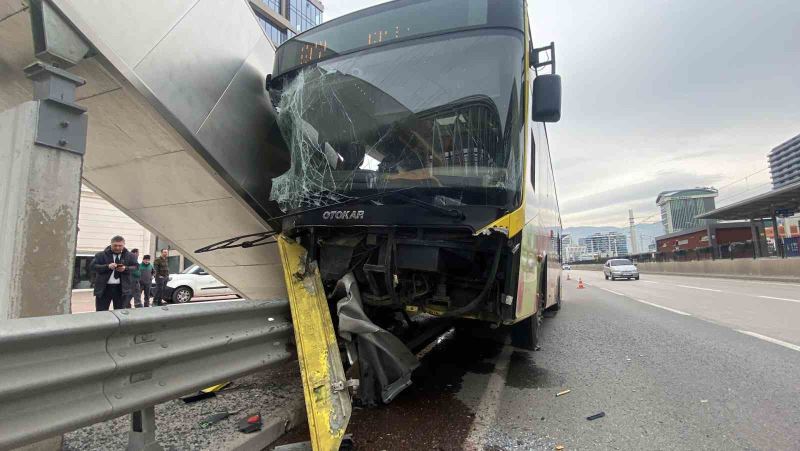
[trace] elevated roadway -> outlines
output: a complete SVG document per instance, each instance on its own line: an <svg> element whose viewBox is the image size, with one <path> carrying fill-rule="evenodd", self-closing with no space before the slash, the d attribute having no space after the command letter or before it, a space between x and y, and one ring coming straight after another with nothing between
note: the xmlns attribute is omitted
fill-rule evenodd
<svg viewBox="0 0 800 451"><path fill-rule="evenodd" d="M47 3L91 45L88 54L69 71L88 80L77 92L77 102L88 109L89 119L87 147L82 178L86 184L139 223L174 244L176 248L244 296L257 299L286 296L277 250L272 246L194 254L196 248L231 237L268 231L270 179L288 169L288 158L270 144L270 133L275 133L273 111L264 89L265 76L271 72L275 50L256 22L253 12L245 0L147 0L125 1L54 0ZM29 6L34 1L0 0L0 111L32 99L31 81L25 78L22 69L35 60Z"/></svg>

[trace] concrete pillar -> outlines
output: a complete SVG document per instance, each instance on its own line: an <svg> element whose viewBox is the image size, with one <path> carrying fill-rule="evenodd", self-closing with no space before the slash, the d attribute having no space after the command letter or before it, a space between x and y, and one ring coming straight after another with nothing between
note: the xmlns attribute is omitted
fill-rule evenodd
<svg viewBox="0 0 800 451"><path fill-rule="evenodd" d="M83 81L63 71L38 63L26 70L34 82L35 101L27 102L0 114L0 195L0 320L70 313L70 303L77 231L82 165L86 133L86 117L83 109L73 104L75 87Z"/></svg>
<svg viewBox="0 0 800 451"><path fill-rule="evenodd" d="M755 219L750 219L751 230L753 247L753 258L756 259L760 256L760 240L759 235L756 224Z"/></svg>
<svg viewBox="0 0 800 451"><path fill-rule="evenodd" d="M712 223L707 223L707 236L709 241L709 245L712 250L712 260L715 260L721 257L720 252L718 248L716 236L716 225Z"/></svg>
<svg viewBox="0 0 800 451"><path fill-rule="evenodd" d="M783 240L780 235L778 222L777 220L775 208L771 208L771 217L773 233L774 241L777 255L782 258L785 258L785 251L783 243Z"/></svg>

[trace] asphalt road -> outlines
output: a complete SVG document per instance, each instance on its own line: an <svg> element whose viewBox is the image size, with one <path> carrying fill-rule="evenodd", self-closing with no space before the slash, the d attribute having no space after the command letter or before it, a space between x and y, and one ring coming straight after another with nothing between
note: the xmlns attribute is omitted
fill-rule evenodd
<svg viewBox="0 0 800 451"><path fill-rule="evenodd" d="M565 450L626 449L669 450L701 449L726 450L751 449L786 450L800 449L800 308L797 285L700 278L644 275L640 281L604 281L601 273L571 271L572 280L564 280L564 307L556 316L544 319L541 351L531 352L510 348L504 335L477 339L453 332L446 335L425 355L414 377L415 384L387 407L355 410L350 427L357 449L372 450L416 449L551 450L562 444ZM288 436L288 441L303 440L303 431ZM606 416L589 422L586 417L601 412ZM577 276L583 279L587 288L577 290Z"/></svg>
<svg viewBox="0 0 800 451"><path fill-rule="evenodd" d="M571 277L583 277L587 289L577 290L577 280L565 281L565 303L561 312L544 323L542 351L532 353L516 351L512 356L496 416L485 444L500 449L550 449L557 443L568 449L759 449L782 450L800 449L800 351L738 331L756 332L766 337L797 341L800 336L800 303L766 299L757 296L791 297L797 286L689 277L660 277L643 275L641 281L605 281L600 273L572 271ZM603 411L606 417L588 422L585 417ZM554 394L568 388L571 392L558 398Z"/></svg>

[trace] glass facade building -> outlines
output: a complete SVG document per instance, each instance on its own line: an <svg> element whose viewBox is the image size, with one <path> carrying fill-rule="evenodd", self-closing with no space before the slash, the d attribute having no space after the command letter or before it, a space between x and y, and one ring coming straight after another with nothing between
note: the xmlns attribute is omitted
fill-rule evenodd
<svg viewBox="0 0 800 451"><path fill-rule="evenodd" d="M269 8L273 11L279 14L282 14L281 1L282 0L260 0L260 2Z"/></svg>
<svg viewBox="0 0 800 451"><path fill-rule="evenodd" d="M256 17L259 24L266 34L273 42L276 46L282 44L287 38L287 29L282 29L277 26L271 21L263 17L257 12Z"/></svg>
<svg viewBox="0 0 800 451"><path fill-rule="evenodd" d="M585 253L592 256L604 258L607 257L615 257L626 256L629 254L626 235L618 232L607 232L605 233L595 233L587 237L579 239L580 246L585 248Z"/></svg>
<svg viewBox="0 0 800 451"><path fill-rule="evenodd" d="M280 45L288 39L322 23L323 5L319 0L250 0L259 25L270 39L276 46Z"/></svg>
<svg viewBox="0 0 800 451"><path fill-rule="evenodd" d="M310 0L288 0L290 6L289 13L289 17L292 24L297 31L301 33L322 23L322 10L318 9Z"/></svg>
<svg viewBox="0 0 800 451"><path fill-rule="evenodd" d="M773 149L768 156L773 189L777 189L790 184L800 181L800 135L797 135Z"/></svg>
<svg viewBox="0 0 800 451"><path fill-rule="evenodd" d="M661 192L658 196L656 202L660 209L662 222L666 234L708 225L715 220L696 219L696 216L715 209L715 197L719 194L715 188L696 188L691 189Z"/></svg>

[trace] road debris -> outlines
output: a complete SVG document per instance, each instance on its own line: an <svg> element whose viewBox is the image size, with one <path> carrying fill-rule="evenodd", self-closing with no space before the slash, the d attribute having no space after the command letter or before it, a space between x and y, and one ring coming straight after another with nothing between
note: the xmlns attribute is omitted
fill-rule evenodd
<svg viewBox="0 0 800 451"><path fill-rule="evenodd" d="M273 449L273 451L312 451L311 441L304 441L276 446ZM352 434L345 434L338 451L351 451L355 449Z"/></svg>
<svg viewBox="0 0 800 451"><path fill-rule="evenodd" d="M312 447L310 441L302 441L304 442L299 442L281 445L274 447L272 451L311 451Z"/></svg>
<svg viewBox="0 0 800 451"><path fill-rule="evenodd" d="M215 392L201 392L191 395L180 398L183 402L187 404L192 403L217 396Z"/></svg>
<svg viewBox="0 0 800 451"><path fill-rule="evenodd" d="M601 418L605 416L605 412L602 412L602 411L598 413L590 416L586 418L586 419L590 421L595 420Z"/></svg>
<svg viewBox="0 0 800 451"><path fill-rule="evenodd" d="M706 399L704 399L699 401L702 403L706 403L709 401Z"/></svg>
<svg viewBox="0 0 800 451"><path fill-rule="evenodd" d="M230 381L226 382L225 382L208 387L201 390L202 393L213 393L218 392L229 386L232 383Z"/></svg>
<svg viewBox="0 0 800 451"><path fill-rule="evenodd" d="M249 415L239 420L237 424L237 427L240 432L246 433L250 433L260 431L262 428L263 423L262 418L260 414L249 414Z"/></svg>
<svg viewBox="0 0 800 451"><path fill-rule="evenodd" d="M232 415L240 411L229 412L226 411L214 413L206 417L198 423L201 428L206 428L223 420L226 419Z"/></svg>
<svg viewBox="0 0 800 451"><path fill-rule="evenodd" d="M563 395L567 394L571 392L571 389L567 389L557 393L556 396L557 397L559 397Z"/></svg>
<svg viewBox="0 0 800 451"><path fill-rule="evenodd" d="M555 448L556 451L560 451L564 450L564 445L556 445Z"/></svg>

